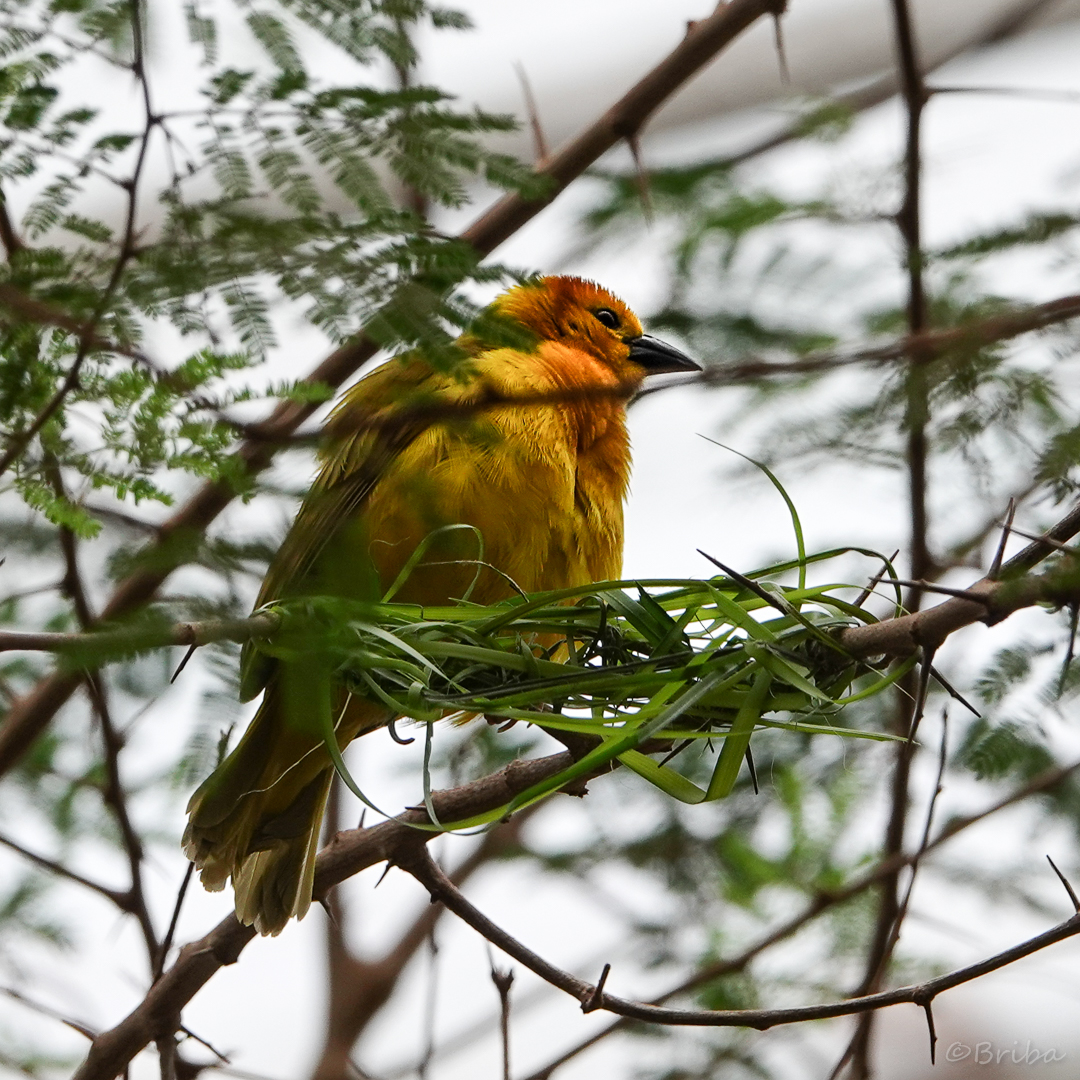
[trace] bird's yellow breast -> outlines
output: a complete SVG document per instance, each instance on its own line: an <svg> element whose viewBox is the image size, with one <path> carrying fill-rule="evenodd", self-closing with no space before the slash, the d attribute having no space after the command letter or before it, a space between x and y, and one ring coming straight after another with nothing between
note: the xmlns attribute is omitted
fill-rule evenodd
<svg viewBox="0 0 1080 1080"><path fill-rule="evenodd" d="M396 579L420 544L429 546L395 599L433 605L465 596L482 604L506 597L516 586L526 592L561 588L617 577L621 567L623 504L628 488L630 461L623 396L614 377L600 363L564 344L546 342L531 354L495 349L476 358L473 378L461 387L446 383L441 392L449 399L466 402L496 398L510 403L431 424L394 458L370 494L362 517L370 553L384 588Z"/></svg>

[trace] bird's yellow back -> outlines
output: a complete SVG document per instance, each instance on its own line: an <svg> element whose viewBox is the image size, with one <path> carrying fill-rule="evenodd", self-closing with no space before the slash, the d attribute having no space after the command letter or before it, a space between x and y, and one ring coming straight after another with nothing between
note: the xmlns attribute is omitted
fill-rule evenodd
<svg viewBox="0 0 1080 1080"><path fill-rule="evenodd" d="M630 452L624 407L646 372L628 359L626 340L641 336L640 322L621 301L592 282L562 277L539 279L503 294L492 311L533 335L532 347L493 347L475 334L460 339L468 357L461 370L440 373L409 354L392 360L349 390L331 416L319 476L265 581L258 603L266 603L296 591L347 594L375 600L396 580L421 543L426 545L421 561L395 595L397 601L435 605L466 597L484 604L521 591L555 589L619 576L623 535L623 505L629 484ZM596 320L596 310L619 320L615 331Z"/></svg>

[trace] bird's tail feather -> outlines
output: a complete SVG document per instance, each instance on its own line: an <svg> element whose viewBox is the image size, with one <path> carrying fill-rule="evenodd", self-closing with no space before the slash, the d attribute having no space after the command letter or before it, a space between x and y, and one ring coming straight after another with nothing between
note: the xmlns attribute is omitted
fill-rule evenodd
<svg viewBox="0 0 1080 1080"><path fill-rule="evenodd" d="M291 917L303 917L310 905L319 831L334 770L322 741L305 725L290 723L283 696L273 681L267 688L263 702L239 744L193 794L188 805L189 822L183 838L184 851L195 864L205 887L216 892L233 878L237 918L264 934L279 934ZM389 717L384 709L353 699L343 711L337 730L339 745L343 746L363 731L382 725Z"/></svg>

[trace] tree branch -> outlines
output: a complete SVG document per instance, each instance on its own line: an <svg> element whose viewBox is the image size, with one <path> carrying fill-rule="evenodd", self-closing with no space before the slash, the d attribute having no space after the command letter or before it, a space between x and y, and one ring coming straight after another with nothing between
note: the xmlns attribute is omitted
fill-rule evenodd
<svg viewBox="0 0 1080 1080"><path fill-rule="evenodd" d="M943 53L935 53L934 68L939 68L958 56L1008 39L1022 32L1042 10L1059 0L1029 0L1006 13L975 38L961 42ZM850 91L843 92L827 100L856 114L865 111L892 98L898 92L899 84L895 70L890 69L883 72L870 82ZM806 113L799 112L783 129L728 157L720 160L717 164L732 167L753 159L806 136Z"/></svg>
<svg viewBox="0 0 1080 1080"><path fill-rule="evenodd" d="M912 1003L924 1006L944 991L969 982L1070 937L1080 935L1080 913L1073 916L1044 933L976 963L923 983L831 1003L780 1009L714 1010L670 1009L616 997L552 965L493 923L469 902L439 868L424 845L414 842L399 864L426 888L429 894L493 944L552 985L592 1008L602 1009L630 1019L669 1026L746 1027L764 1030L781 1025L869 1012L894 1004Z"/></svg>
<svg viewBox="0 0 1080 1080"><path fill-rule="evenodd" d="M319 1061L312 1074L313 1080L338 1080L349 1075L349 1055L357 1040L394 991L407 965L434 929L443 909L428 903L390 949L376 959L359 959L348 950L344 930L345 910L335 892L327 898L334 900L333 919L328 921L330 983L327 1016L327 1031ZM517 843L522 828L530 816L542 804L536 803L485 833L482 841L449 875L459 887L479 869Z"/></svg>
<svg viewBox="0 0 1080 1080"><path fill-rule="evenodd" d="M152 1042L221 967L233 964L256 933L230 915L202 939L184 946L172 967L155 983L143 1001L120 1024L96 1037L90 1054L72 1080L112 1080L142 1048ZM402 847L433 838L439 833L419 832L412 826L429 822L423 810L409 810L394 819L373 826L339 833L320 853L316 865L314 897L321 900L336 884L379 862L395 862ZM565 752L540 759L514 762L494 774L454 789L433 793L433 805L441 822L461 821L504 805L519 793L571 766L577 756ZM848 900L907 862L902 858L882 864L845 888L821 893L805 911L745 951L741 956L708 966L657 1000L664 1000L743 967L770 946L794 933L820 912ZM1032 795L1052 788L1080 770L1080 761L1070 766L1049 770L979 814L951 821L927 847L924 855L980 821Z"/></svg>
<svg viewBox="0 0 1080 1080"><path fill-rule="evenodd" d="M773 929L734 957L713 961L652 1000L650 1004L658 1005L706 985L714 980L743 971L753 960L773 946L791 937L823 913L851 900L884 879L925 856L966 830L994 815L1034 795L1050 791L1080 771L1080 759L1069 765L1046 770L1024 785L978 813L951 819L930 842L913 855L900 855L880 860L877 865L842 887L819 891L801 912ZM548 1080L555 1070L608 1036L630 1026L631 1020L619 1019L600 1031L588 1036L523 1080Z"/></svg>
<svg viewBox="0 0 1080 1080"><path fill-rule="evenodd" d="M713 14L692 24L682 42L658 65L584 133L545 162L538 174L550 178L551 186L541 199L528 199L516 194L506 196L460 235L479 251L489 252L511 236L603 154L620 142L636 136L659 106L703 68L729 43L763 15L781 15L786 9L786 0L732 0L718 5Z"/></svg>
<svg viewBox="0 0 1080 1080"><path fill-rule="evenodd" d="M1076 586L1063 589L1063 581L1052 574L1019 576L1056 551L1056 545L1068 540L1080 533L1080 503L1047 532L1045 538L1035 541L1003 564L997 581L986 576L967 588L966 592L982 600L952 598L939 605L896 618L848 629L839 634L839 642L855 657L882 655L899 657L910 655L920 649L936 649L952 632L980 621L993 626L1020 608L1042 601L1069 603Z"/></svg>
<svg viewBox="0 0 1080 1080"><path fill-rule="evenodd" d="M119 769L119 756L123 746L123 740L113 721L105 688L99 675L86 675L87 689L101 729L105 770L105 780L102 790L103 799L115 817L120 833L122 846L128 860L130 875L127 909L135 916L143 936L148 958L148 968L152 975L160 950L159 943L152 922L143 884L143 867L144 851L141 837L131 821L127 803L127 795Z"/></svg>
<svg viewBox="0 0 1080 1080"><path fill-rule="evenodd" d="M699 385L713 387L752 383L762 379L820 373L860 364L878 365L900 363L927 364L953 351L969 350L1036 331L1080 317L1080 295L1074 294L960 326L908 335L883 345L843 352L833 350L812 352L799 359L785 362L754 359L730 365L713 366L690 378L680 379L678 385ZM639 394L639 398L664 390L671 384L659 382Z"/></svg>
<svg viewBox="0 0 1080 1080"><path fill-rule="evenodd" d="M52 873L89 889L107 898L123 911L130 912L130 897L126 891L112 888L89 879L58 862L35 853L7 837L0 834L0 844L16 852L34 864Z"/></svg>
<svg viewBox="0 0 1080 1080"><path fill-rule="evenodd" d="M184 946L172 967L153 985L142 1002L118 1026L95 1037L90 1053L72 1080L113 1080L141 1049L170 1030L181 1010L221 967L235 963L256 932L229 915L202 939ZM320 901L334 885L379 862L394 862L403 845L433 839L439 832L420 832L413 826L429 824L425 811L412 809L392 819L368 828L339 833L318 855L313 896ZM513 762L502 770L469 784L432 795L438 820L448 823L469 818L503 806L521 792L569 767L576 759L568 751L544 758Z"/></svg>
<svg viewBox="0 0 1080 1080"><path fill-rule="evenodd" d="M162 627L148 626L86 632L61 632L0 631L0 651L28 651L71 654L89 651L121 655L168 646L200 646L223 640L241 642L270 635L280 626L280 618L272 612L263 611L242 619L226 619L179 623Z"/></svg>
<svg viewBox="0 0 1080 1080"><path fill-rule="evenodd" d="M849 628L839 635L839 642L854 657L888 656L903 657L924 648L937 648L951 633L978 622L994 625L1019 609L1046 602L1061 606L1080 599L1080 585L1071 574L1023 574L1042 560L1060 550L1062 543L1080 534L1080 504L1053 527L1004 564L997 579L984 577L942 604L903 616ZM77 655L88 651L121 654L169 646L199 646L222 640L241 642L273 634L281 619L269 610L245 618L185 622L162 627L136 627L84 633L0 631L0 651L35 651Z"/></svg>

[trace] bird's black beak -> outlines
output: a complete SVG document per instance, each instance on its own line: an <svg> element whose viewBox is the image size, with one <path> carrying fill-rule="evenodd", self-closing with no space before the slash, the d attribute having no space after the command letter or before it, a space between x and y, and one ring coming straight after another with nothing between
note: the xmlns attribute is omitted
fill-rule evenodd
<svg viewBox="0 0 1080 1080"><path fill-rule="evenodd" d="M654 337L647 335L642 335L634 338L625 339L630 348L629 359L643 367L648 374L702 371L702 366L672 346Z"/></svg>

